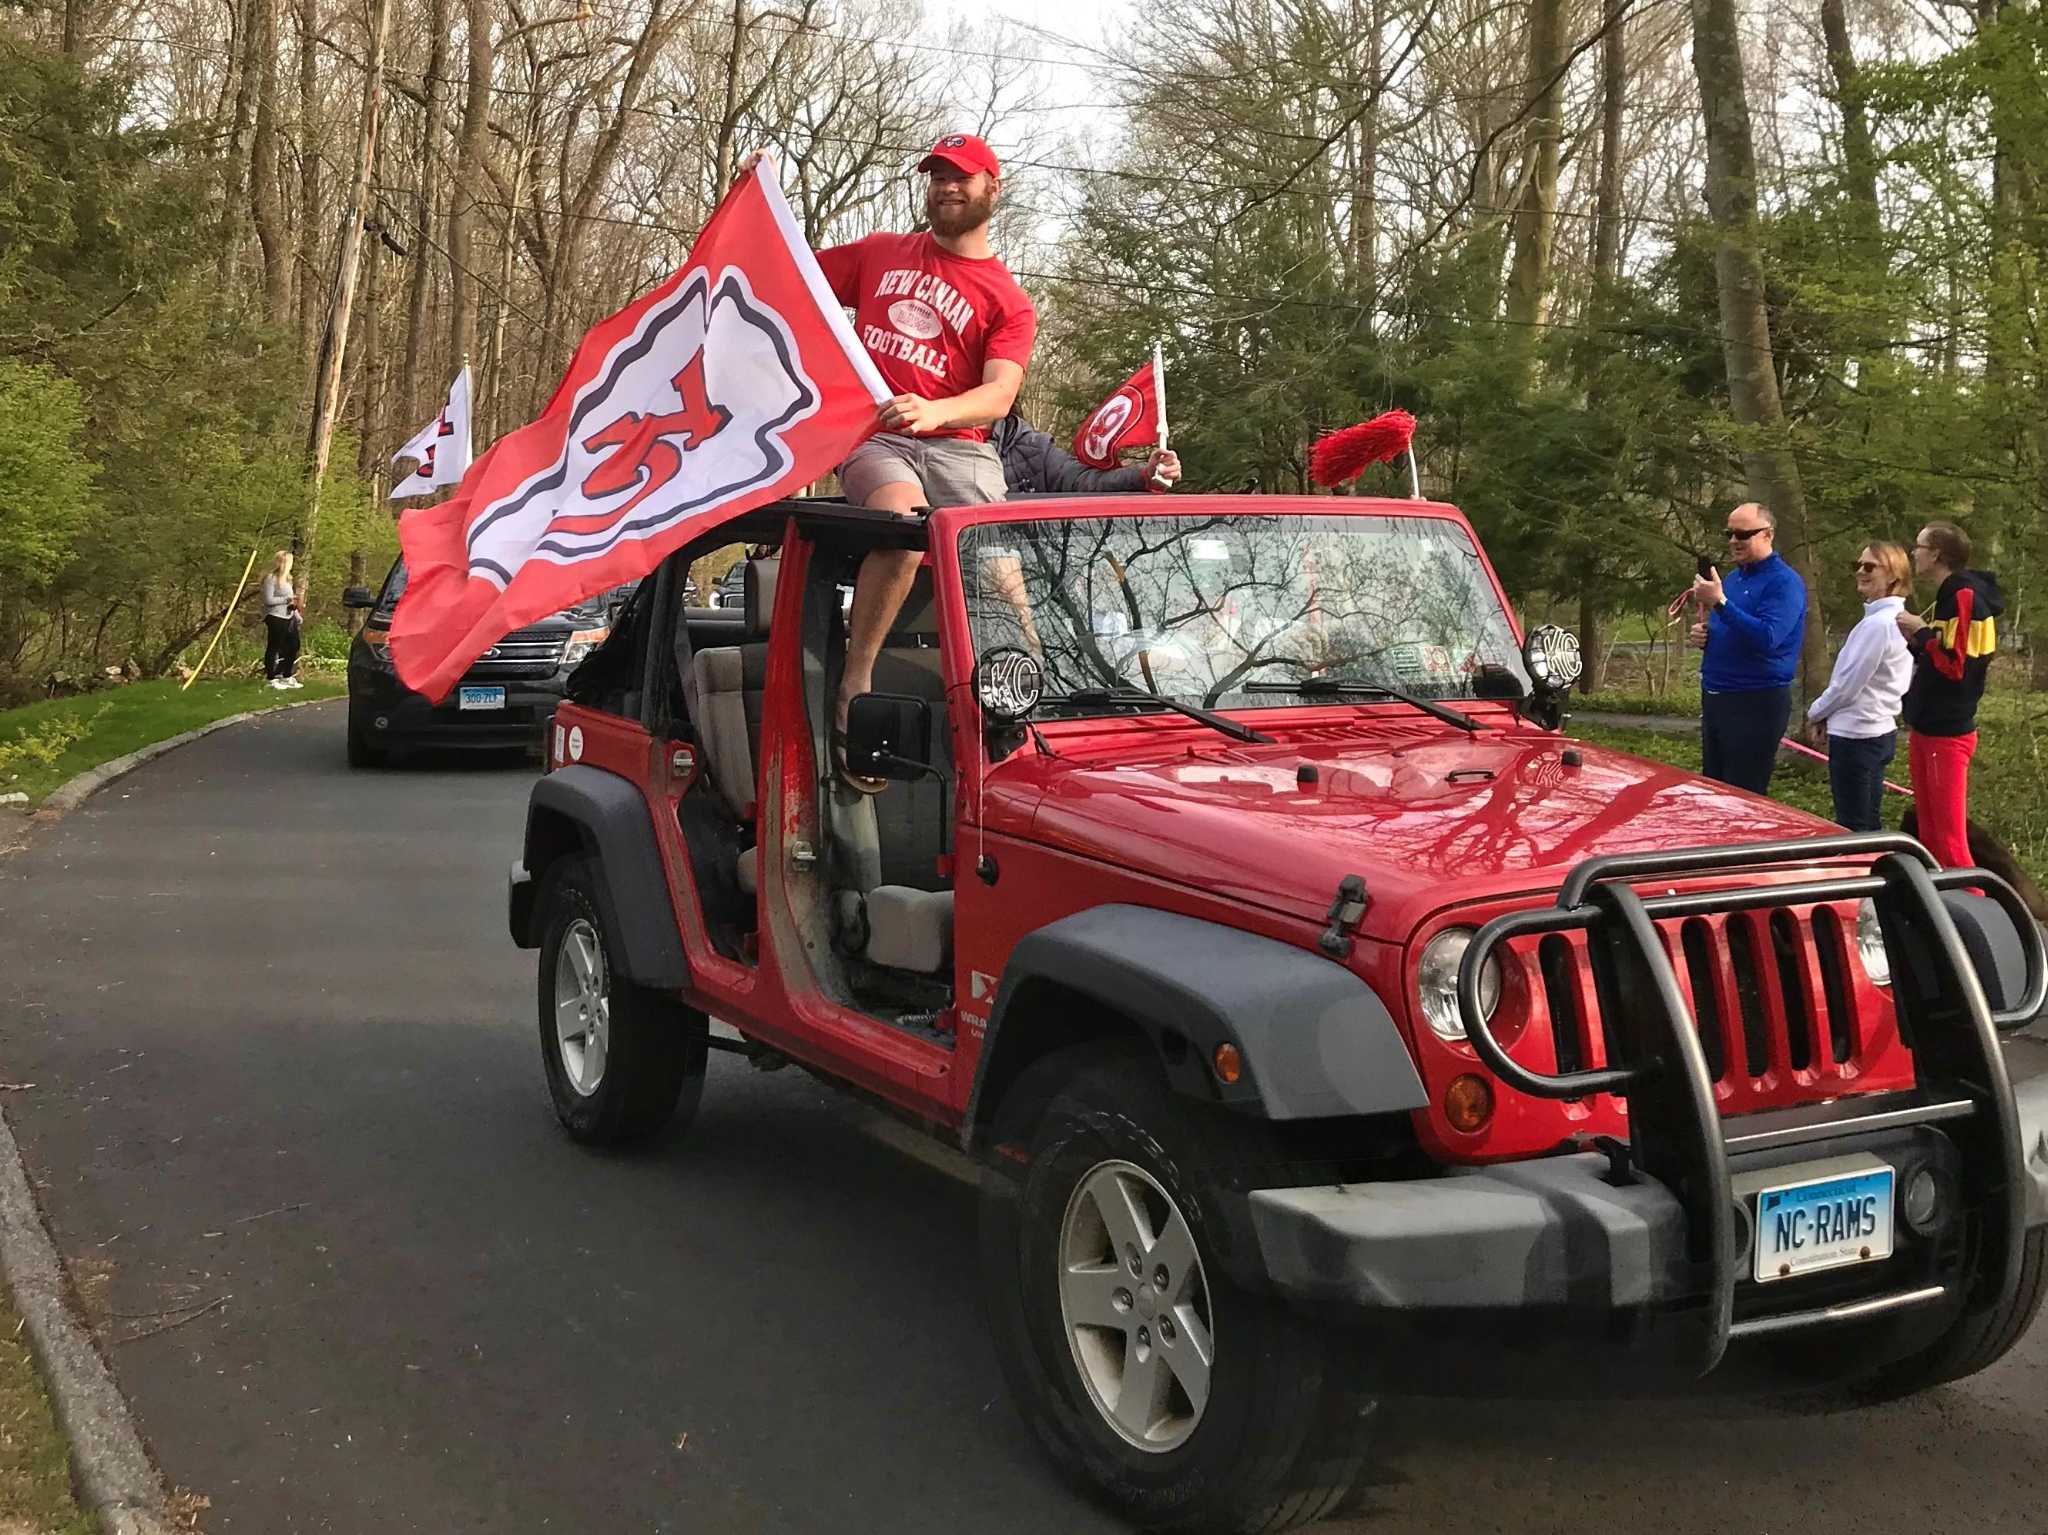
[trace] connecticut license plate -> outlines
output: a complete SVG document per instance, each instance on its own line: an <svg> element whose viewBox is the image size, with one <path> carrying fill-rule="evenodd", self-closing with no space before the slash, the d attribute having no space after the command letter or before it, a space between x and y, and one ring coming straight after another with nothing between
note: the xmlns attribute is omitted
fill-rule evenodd
<svg viewBox="0 0 2048 1535"><path fill-rule="evenodd" d="M1893 1252L1893 1169L1882 1167L1759 1189L1756 1207L1755 1279L1763 1284L1823 1270L1888 1258Z"/></svg>
<svg viewBox="0 0 2048 1535"><path fill-rule="evenodd" d="M501 709L506 706L506 691L504 687L466 686L458 688L458 710L490 710Z"/></svg>

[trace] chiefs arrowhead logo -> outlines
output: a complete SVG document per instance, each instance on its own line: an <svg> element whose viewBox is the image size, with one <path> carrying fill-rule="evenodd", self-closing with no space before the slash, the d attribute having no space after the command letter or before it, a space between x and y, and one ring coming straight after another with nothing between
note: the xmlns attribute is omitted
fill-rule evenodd
<svg viewBox="0 0 2048 1535"><path fill-rule="evenodd" d="M716 508L782 478L793 462L784 434L819 409L819 391L806 374L785 318L755 295L743 272L728 266L719 275L695 269L612 348L574 398L562 453L474 517L467 531L470 572L503 587L528 559L567 564L600 558L625 541L651 538L684 518Z"/></svg>

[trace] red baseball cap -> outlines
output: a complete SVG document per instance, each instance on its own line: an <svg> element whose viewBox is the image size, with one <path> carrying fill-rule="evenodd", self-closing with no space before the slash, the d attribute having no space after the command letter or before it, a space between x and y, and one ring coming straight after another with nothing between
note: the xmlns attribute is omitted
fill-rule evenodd
<svg viewBox="0 0 2048 1535"><path fill-rule="evenodd" d="M917 167L920 172L930 171L937 163L946 164L966 174L984 172L999 179L1001 173L998 159L985 140L975 135L951 133L941 137Z"/></svg>

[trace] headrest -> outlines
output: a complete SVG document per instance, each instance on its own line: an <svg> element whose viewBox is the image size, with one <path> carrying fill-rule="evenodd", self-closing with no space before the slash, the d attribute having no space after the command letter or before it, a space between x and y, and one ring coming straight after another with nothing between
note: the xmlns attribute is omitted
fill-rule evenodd
<svg viewBox="0 0 2048 1535"><path fill-rule="evenodd" d="M743 580L743 610L745 627L750 637L764 638L769 634L772 623L779 566L778 557L749 559L746 563Z"/></svg>

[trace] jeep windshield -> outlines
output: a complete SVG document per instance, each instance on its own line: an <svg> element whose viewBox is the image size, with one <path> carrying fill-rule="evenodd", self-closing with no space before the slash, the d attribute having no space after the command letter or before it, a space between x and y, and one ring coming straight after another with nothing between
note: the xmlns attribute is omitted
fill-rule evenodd
<svg viewBox="0 0 2048 1535"><path fill-rule="evenodd" d="M1076 694L1067 707L1099 705L1103 689L1133 690L1204 707L1257 708L1299 705L1302 683L1350 684L1327 694L1372 703L1379 688L1389 697L1437 700L1526 694L1531 687L1510 624L1470 536L1457 523L1430 517L1261 514L1052 519L971 525L960 532L960 558L976 655L1007 646L1030 650L1043 661L1046 705Z"/></svg>

